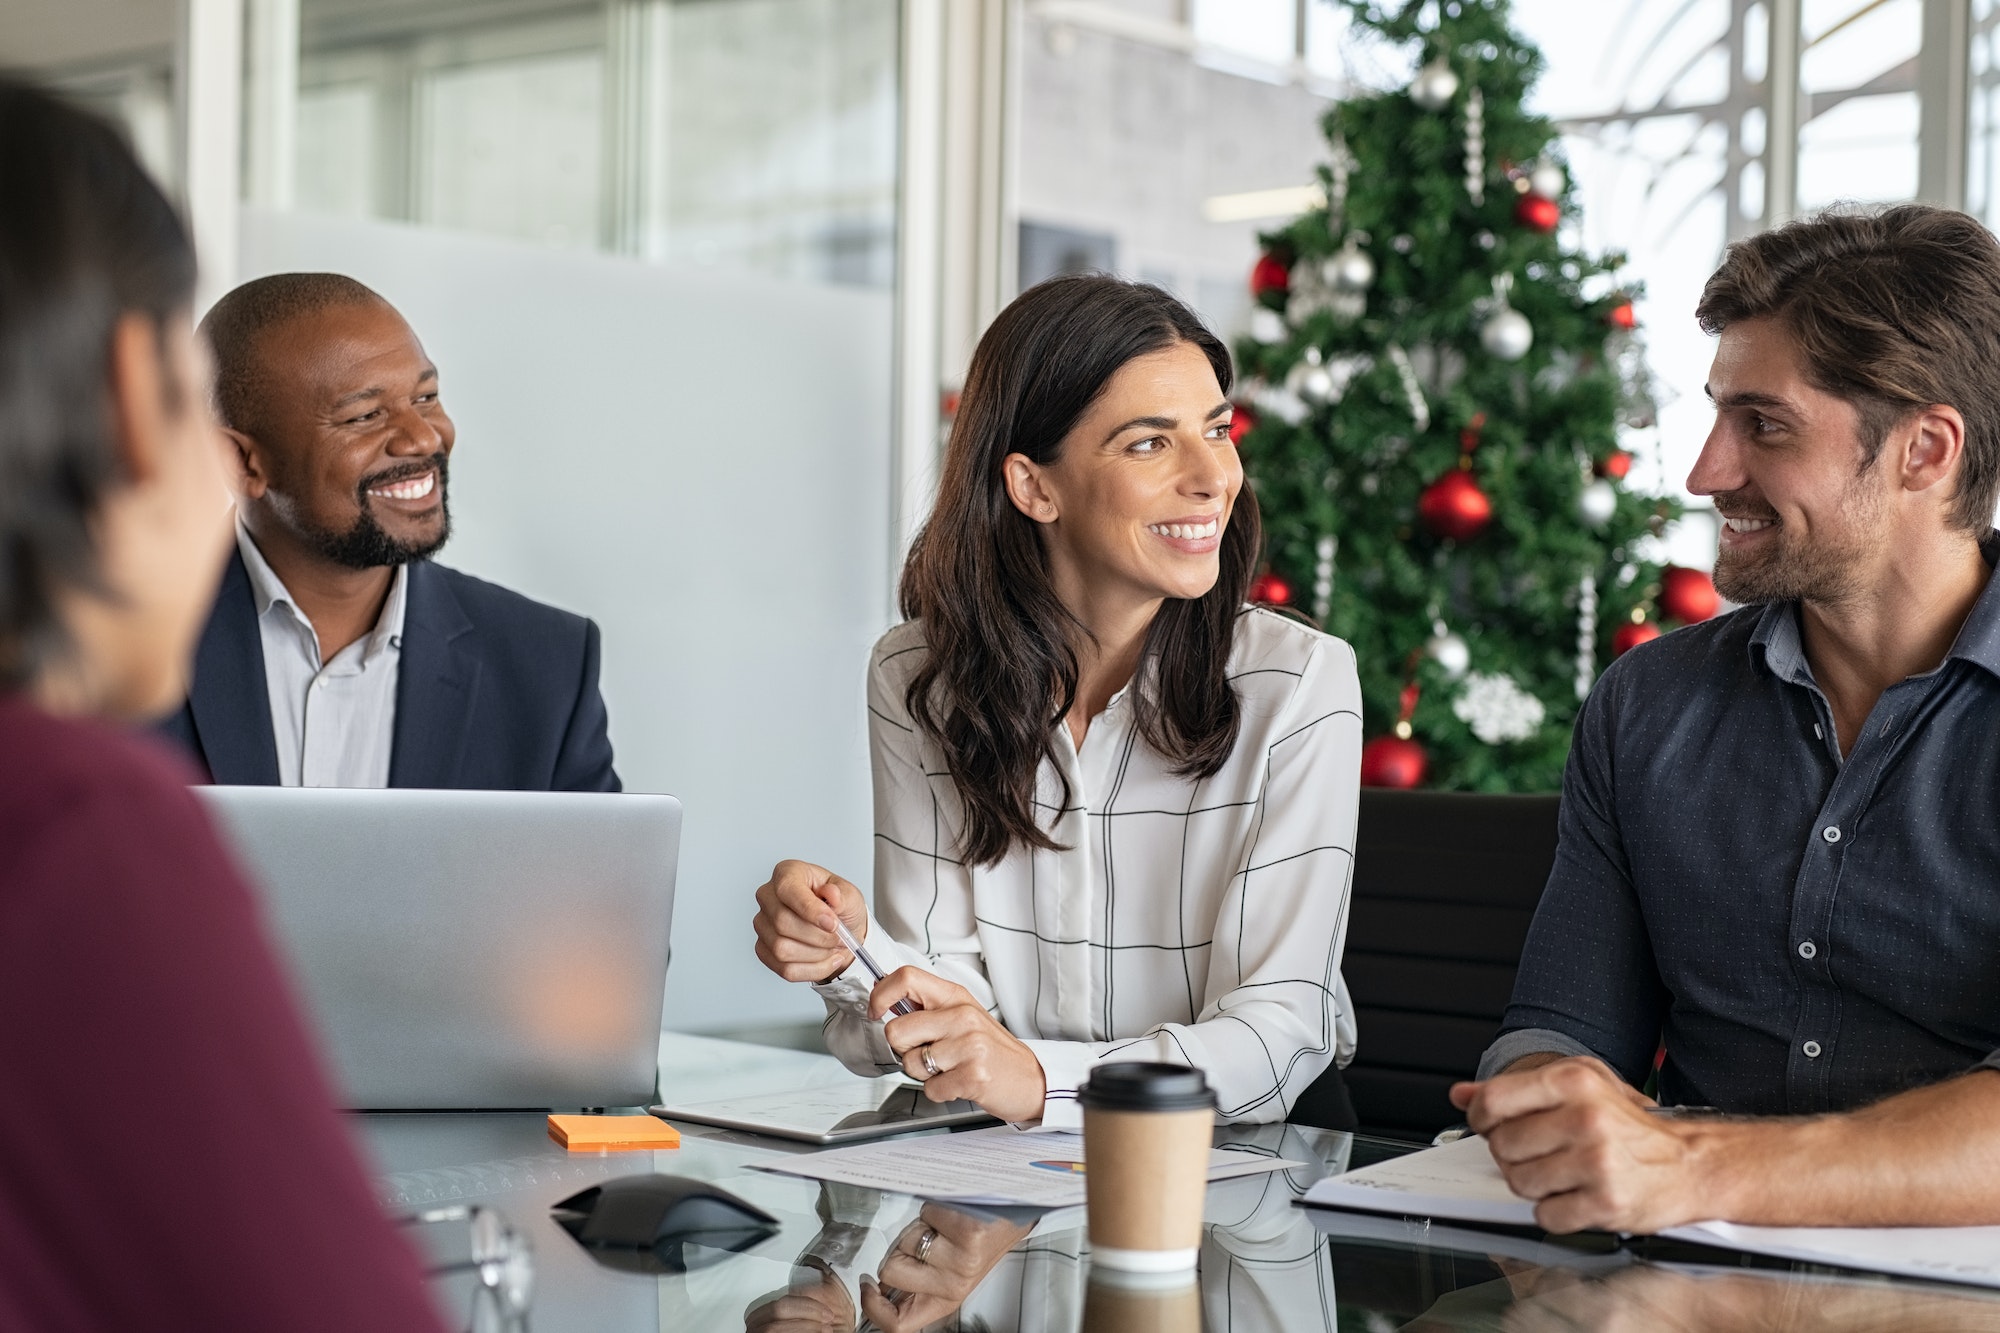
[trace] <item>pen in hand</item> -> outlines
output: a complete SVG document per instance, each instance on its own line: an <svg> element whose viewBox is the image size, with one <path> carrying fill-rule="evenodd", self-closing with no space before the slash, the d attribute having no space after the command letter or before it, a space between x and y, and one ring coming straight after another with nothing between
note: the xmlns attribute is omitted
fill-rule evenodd
<svg viewBox="0 0 2000 1333"><path fill-rule="evenodd" d="M886 978L886 973L861 943L837 916L829 916L833 930L843 947L847 948L878 983ZM906 1015L917 1011L918 1006L905 998L890 1006L889 1013L897 1015Z"/></svg>

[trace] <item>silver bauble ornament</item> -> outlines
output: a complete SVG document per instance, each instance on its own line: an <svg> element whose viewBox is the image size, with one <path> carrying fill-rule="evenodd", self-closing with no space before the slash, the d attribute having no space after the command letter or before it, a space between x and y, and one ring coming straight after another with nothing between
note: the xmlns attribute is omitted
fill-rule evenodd
<svg viewBox="0 0 2000 1333"><path fill-rule="evenodd" d="M1336 292L1355 294L1365 292L1372 286L1375 276L1375 264L1351 237L1340 251L1326 261L1322 273L1325 284Z"/></svg>
<svg viewBox="0 0 2000 1333"><path fill-rule="evenodd" d="M1324 364L1318 347L1308 347L1300 361L1293 366L1286 376L1285 385L1288 390L1309 404L1319 405L1327 403L1335 397L1337 389L1333 375Z"/></svg>
<svg viewBox="0 0 2000 1333"><path fill-rule="evenodd" d="M1530 189L1534 194L1553 200L1559 199L1567 183L1563 170L1553 162L1541 161L1533 167L1527 177Z"/></svg>
<svg viewBox="0 0 2000 1333"><path fill-rule="evenodd" d="M1612 483L1604 479L1596 479L1586 484L1581 491L1578 503L1579 514L1585 524L1592 528L1601 529L1614 517L1617 505L1617 492Z"/></svg>
<svg viewBox="0 0 2000 1333"><path fill-rule="evenodd" d="M1438 666L1447 679L1455 681L1464 675L1470 666L1469 648L1463 639L1454 633L1446 632L1435 636L1427 642L1425 652Z"/></svg>
<svg viewBox="0 0 2000 1333"><path fill-rule="evenodd" d="M1460 86L1460 80L1441 54L1420 69L1409 86L1409 95L1418 106L1433 112L1441 110L1451 103Z"/></svg>
<svg viewBox="0 0 2000 1333"><path fill-rule="evenodd" d="M1491 356L1504 361L1515 361L1525 356L1532 346L1534 337L1533 329L1527 318L1511 307L1503 305L1487 318L1481 327L1480 338L1483 347Z"/></svg>

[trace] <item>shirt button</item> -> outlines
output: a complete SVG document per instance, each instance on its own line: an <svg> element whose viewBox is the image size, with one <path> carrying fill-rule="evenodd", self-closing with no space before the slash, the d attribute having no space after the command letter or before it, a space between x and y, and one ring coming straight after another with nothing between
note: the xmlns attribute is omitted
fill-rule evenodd
<svg viewBox="0 0 2000 1333"><path fill-rule="evenodd" d="M1817 1041L1809 1040L1802 1045L1802 1052L1809 1058L1816 1058L1822 1053L1822 1047Z"/></svg>
<svg viewBox="0 0 2000 1333"><path fill-rule="evenodd" d="M1816 956L1817 948L1813 941L1807 940L1800 943L1798 947L1798 953L1803 959L1811 960Z"/></svg>
<svg viewBox="0 0 2000 1333"><path fill-rule="evenodd" d="M1841 831L1837 826L1829 825L1823 829L1822 834L1824 840L1829 844L1835 844L1839 842L1842 836Z"/></svg>

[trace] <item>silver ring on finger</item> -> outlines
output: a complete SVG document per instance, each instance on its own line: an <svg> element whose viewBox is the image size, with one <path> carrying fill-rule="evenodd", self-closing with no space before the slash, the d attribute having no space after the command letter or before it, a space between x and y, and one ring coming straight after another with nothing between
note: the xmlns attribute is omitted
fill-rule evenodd
<svg viewBox="0 0 2000 1333"><path fill-rule="evenodd" d="M928 1077L935 1077L944 1072L937 1064L933 1057L931 1043L925 1043L921 1049L921 1063Z"/></svg>
<svg viewBox="0 0 2000 1333"><path fill-rule="evenodd" d="M914 1258L920 1264L927 1264L929 1254L939 1235L938 1231L933 1227L926 1225L916 1244L914 1251Z"/></svg>

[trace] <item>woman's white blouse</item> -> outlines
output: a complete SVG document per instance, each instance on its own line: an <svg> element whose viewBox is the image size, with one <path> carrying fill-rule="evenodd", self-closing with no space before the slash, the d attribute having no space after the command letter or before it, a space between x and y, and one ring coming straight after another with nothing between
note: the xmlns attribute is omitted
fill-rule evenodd
<svg viewBox="0 0 2000 1333"><path fill-rule="evenodd" d="M1236 749L1213 778L1182 778L1139 737L1124 690L1090 723L1080 753L1060 723L1038 778L1037 802L1060 851L1013 848L997 866L968 868L959 858L961 806L938 749L912 727L904 690L925 649L921 622L906 622L883 636L872 654L868 693L875 818L874 920L866 943L886 970L913 963L964 986L1037 1054L1047 1078L1043 1128L1079 1128L1075 1091L1093 1064L1109 1058L1192 1064L1206 1071L1225 1121L1276 1121L1330 1062L1348 1063L1357 1041L1354 1014L1340 974L1352 879L1362 729L1356 660L1347 643L1267 610L1246 610L1238 620L1227 671L1242 705ZM870 978L857 964L818 990L828 1003L827 1047L855 1071L873 1074L897 1065L878 1025L865 1017Z"/></svg>

